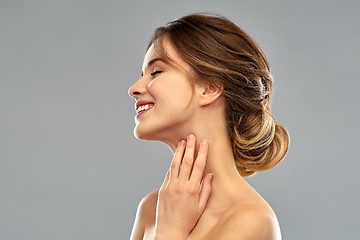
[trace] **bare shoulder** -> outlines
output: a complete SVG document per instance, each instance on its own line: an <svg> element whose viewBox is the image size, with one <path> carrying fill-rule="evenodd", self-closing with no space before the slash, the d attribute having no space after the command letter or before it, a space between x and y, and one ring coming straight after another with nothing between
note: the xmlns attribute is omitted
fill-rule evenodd
<svg viewBox="0 0 360 240"><path fill-rule="evenodd" d="M144 236L146 228L153 225L155 221L156 213L156 209L158 193L158 189L146 195L140 202L138 206L134 224L133 227L130 239L133 240L142 240Z"/></svg>
<svg viewBox="0 0 360 240"><path fill-rule="evenodd" d="M252 204L249 204L233 209L226 214L221 222L220 226L216 229L216 233L213 234L217 239L221 240L223 239L230 240L234 239L239 240L281 240L281 235L279 226L278 221L274 213L271 209L262 208Z"/></svg>
<svg viewBox="0 0 360 240"><path fill-rule="evenodd" d="M139 205L139 209L147 219L145 220L150 220L150 222L154 219L155 220L156 207L157 203L158 194L158 190L156 190L148 194L140 201ZM149 221L146 221L147 224Z"/></svg>

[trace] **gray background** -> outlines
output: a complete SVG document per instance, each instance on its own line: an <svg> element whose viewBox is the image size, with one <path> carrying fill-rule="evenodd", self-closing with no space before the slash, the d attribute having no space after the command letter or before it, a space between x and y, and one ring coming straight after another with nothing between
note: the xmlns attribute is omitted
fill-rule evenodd
<svg viewBox="0 0 360 240"><path fill-rule="evenodd" d="M360 235L359 220L359 158L358 153L359 119L358 94L360 87L359 80L360 4L356 1L158 1L77 0L45 1L1 0L0 7L0 240L30 240L129 239L138 201L145 195L160 186L172 157L170 150L164 144L136 140L133 135L135 113L132 100L127 94L127 90L140 76L143 53L154 28L185 14L202 11L210 11L223 14L235 22L256 39L268 57L276 83L273 110L274 116L287 127L291 135L291 148L285 160L273 170L255 175L247 180L268 200L277 213L284 239L300 240L325 239L358 239Z"/></svg>

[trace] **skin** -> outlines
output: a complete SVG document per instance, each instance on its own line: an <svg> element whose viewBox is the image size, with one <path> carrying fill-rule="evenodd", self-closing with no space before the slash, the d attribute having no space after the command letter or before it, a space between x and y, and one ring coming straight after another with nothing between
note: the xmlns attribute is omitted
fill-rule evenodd
<svg viewBox="0 0 360 240"><path fill-rule="evenodd" d="M145 140L155 140L165 143L175 154L161 188L149 194L140 202L131 236L132 240L145 239L228 239L262 239L266 240L281 239L280 231L275 214L267 203L239 174L235 165L230 140L227 133L224 111L225 106L221 87L203 84L192 87L189 83L187 71L191 71L190 65L184 62L168 40L164 39L163 44L169 56L182 67L158 61L148 66L150 61L159 57L152 45L145 55L142 70L142 76L129 90L129 94L136 100L148 100L155 103L153 107L137 119L134 133L137 138Z"/></svg>

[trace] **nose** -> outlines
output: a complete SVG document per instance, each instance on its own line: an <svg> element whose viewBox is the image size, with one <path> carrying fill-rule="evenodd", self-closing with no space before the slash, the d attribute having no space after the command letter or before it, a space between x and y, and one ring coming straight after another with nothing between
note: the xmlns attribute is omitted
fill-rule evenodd
<svg viewBox="0 0 360 240"><path fill-rule="evenodd" d="M140 96L144 94L146 91L146 85L144 81L143 82L141 77L137 82L128 89L128 93L131 97L135 99Z"/></svg>

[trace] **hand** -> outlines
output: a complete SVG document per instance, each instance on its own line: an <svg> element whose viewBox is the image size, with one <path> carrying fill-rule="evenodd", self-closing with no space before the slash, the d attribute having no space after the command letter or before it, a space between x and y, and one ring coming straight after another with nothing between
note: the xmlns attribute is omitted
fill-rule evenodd
<svg viewBox="0 0 360 240"><path fill-rule="evenodd" d="M192 230L203 212L211 191L211 185L212 173L208 174L202 179L204 169L207 157L208 148L208 144L204 139L200 145L197 157L194 163L194 155L196 140L194 135L190 134L187 139L187 143L183 140L179 142L170 168L167 173L164 182L159 190L156 214L156 219L155 236L166 236L167 239L186 239L188 235Z"/></svg>

